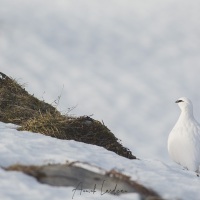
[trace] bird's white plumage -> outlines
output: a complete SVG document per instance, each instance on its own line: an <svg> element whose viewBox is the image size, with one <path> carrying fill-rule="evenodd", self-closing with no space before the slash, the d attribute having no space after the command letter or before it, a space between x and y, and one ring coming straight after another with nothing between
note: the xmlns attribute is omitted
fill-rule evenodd
<svg viewBox="0 0 200 200"><path fill-rule="evenodd" d="M193 107L192 103L188 98L184 97L183 97L176 101L181 109L181 113L179 119L170 133L168 139L168 151L171 158L177 163L188 169L193 171L200 172L200 125L195 119L193 115Z"/></svg>

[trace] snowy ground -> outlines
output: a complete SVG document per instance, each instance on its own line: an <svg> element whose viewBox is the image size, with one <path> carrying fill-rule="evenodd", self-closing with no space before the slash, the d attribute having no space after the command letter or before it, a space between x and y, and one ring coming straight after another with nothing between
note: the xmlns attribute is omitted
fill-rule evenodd
<svg viewBox="0 0 200 200"><path fill-rule="evenodd" d="M78 105L70 114L87 115L94 114L94 118L101 120L109 127L116 136L122 140L123 144L132 150L135 155L141 158L153 158L170 163L167 152L166 143L168 135L179 115L179 110L173 102L181 96L187 96L193 100L196 118L200 120L200 93L198 89L200 84L200 66L200 36L200 1L176 0L161 1L157 0L132 1L126 0L60 0L56 1L50 0L19 0L15 1L9 0L0 0L0 71L18 79L23 83L27 83L27 88L30 93L34 93L39 98L51 103L61 94L61 98L58 109L65 112L68 108Z"/></svg>
<svg viewBox="0 0 200 200"><path fill-rule="evenodd" d="M130 160L119 156L112 152L108 151L103 148L73 141L61 140L35 133L27 132L20 132L14 129L14 126L9 124L0 123L0 164L3 168L13 164L36 165L40 165L50 163L64 163L67 161L80 161L89 163L107 170L115 169L127 175L131 176L132 180L135 180L149 188L152 188L166 199L189 199L198 200L200 195L200 179L195 173L183 170L179 165L169 165L157 160L150 159L146 160ZM54 187L38 183L35 179L19 172L7 172L1 169L0 172L0 199L9 200L30 200L34 199L41 200L47 199L60 200L72 199L73 191L72 193L73 187ZM81 194L83 195L76 194L73 198L82 200L89 199L101 199L105 200L114 198L108 194L101 196L99 192L94 194ZM115 199L124 200L138 200L138 196L132 193L132 194L121 195L120 197L115 197Z"/></svg>

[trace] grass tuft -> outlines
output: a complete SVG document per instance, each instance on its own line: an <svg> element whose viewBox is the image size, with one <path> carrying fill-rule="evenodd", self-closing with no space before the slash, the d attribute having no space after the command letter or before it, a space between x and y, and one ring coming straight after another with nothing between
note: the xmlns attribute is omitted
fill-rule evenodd
<svg viewBox="0 0 200 200"><path fill-rule="evenodd" d="M0 121L7 123L13 123L21 126L18 130L24 130L41 133L42 134L60 139L73 140L90 144L101 146L120 155L130 159L135 159L136 157L132 154L130 150L122 146L118 139L114 135L104 124L87 116L76 117L72 117L68 115L62 115L56 108L49 104L42 101L31 95L24 89L23 85L18 84L17 81L11 78L0 72Z"/></svg>

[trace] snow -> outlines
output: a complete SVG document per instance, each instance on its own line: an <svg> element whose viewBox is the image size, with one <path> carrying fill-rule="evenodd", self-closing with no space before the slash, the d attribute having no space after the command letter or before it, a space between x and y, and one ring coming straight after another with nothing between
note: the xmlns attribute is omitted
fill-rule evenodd
<svg viewBox="0 0 200 200"><path fill-rule="evenodd" d="M200 41L199 37L200 27L199 16L200 2L196 0L190 1L186 0L166 1L153 0L149 1L109 0L61 0L57 1L49 0L20 0L16 1L8 0L0 0L0 71L15 78L21 83L25 83L28 92L52 104L61 95L58 106L59 111L66 112L70 107L77 106L69 113L76 115L92 115L96 119L104 122L113 133L138 157L142 159L141 163L152 163L152 167L162 171L165 165L173 166L173 171L169 170L169 178L172 182L167 186L168 190L165 195L170 194L175 190L177 196L181 195L181 189L186 196L197 195L197 191L189 192L189 188L197 189L192 181L194 175L189 172L179 172L179 168L170 161L167 151L167 138L179 114L174 101L180 96L187 96L192 100L195 106L195 118L200 122L200 95L197 88L200 83L199 75L200 71L199 65L200 61ZM13 162L31 163L31 159L38 163L47 162L51 160L61 162L63 155L55 155L54 151L58 152L60 147L56 148L57 140L38 139L36 135L26 134L20 136L18 132L13 131L4 138L6 145L1 147L3 165L8 165ZM44 158L39 154L37 158L26 156L35 152L29 152L29 148L40 148L34 141L39 141L45 145L46 140L54 146L54 150L48 148L49 154L44 152ZM174 188L175 181L176 177L181 178L180 188ZM20 144L20 140L25 142L17 147L11 142L15 137L16 143ZM99 164L99 158L94 156L90 162ZM64 141L65 145L73 147L72 141ZM187 178L190 184L185 189L185 182L181 182ZM78 149L83 144L75 143L73 148ZM104 167L111 166L106 158ZM162 191L164 186L157 184L158 189ZM31 137L31 144L27 145L27 138ZM2 152L7 152L9 159ZM68 155L69 160L75 157ZM135 161L128 161L132 163L135 167ZM67 149L63 149L67 156ZM100 150L107 155L107 151ZM162 180L169 179L163 176ZM84 149L90 148L88 144ZM22 160L21 153L25 156ZM178 172L178 176L173 174Z"/></svg>
<svg viewBox="0 0 200 200"><path fill-rule="evenodd" d="M131 179L143 184L147 187L153 189L166 199L173 199L177 198L186 199L198 199L200 193L199 189L200 185L200 179L194 172L183 170L179 165L174 165L166 164L158 160L148 159L134 160L130 160L120 156L101 147L96 146L70 140L61 140L40 134L23 131L23 132L14 129L15 126L8 124L0 123L0 163L1 167L6 167L13 164L36 165L41 165L51 163L65 163L68 161L78 161L91 164L91 167L86 164L82 164L83 167L88 168L93 171L97 171L98 167L100 174L104 170L109 170L114 169L131 177ZM33 178L19 172L7 172L0 168L0 175L1 179L0 184L0 199L25 199L53 199L51 200L57 199L61 200L67 199L71 199L73 194L73 187L54 187L42 184L38 182ZM101 196L100 192L94 194L96 195L90 194L75 195L74 199L112 199L112 197L108 194ZM122 200L131 199L138 200L138 195L131 193L129 194L124 194L114 199Z"/></svg>
<svg viewBox="0 0 200 200"><path fill-rule="evenodd" d="M51 103L61 94L61 99L58 107L61 112L78 105L70 114L81 115L89 115L94 114L94 118L103 121L125 145L133 151L139 158L154 158L170 162L167 150L167 138L178 115L174 102L179 96L188 96L196 106L196 110L200 110L200 94L196 89L200 82L199 76L200 70L200 48L199 30L200 25L199 16L200 2L196 0L191 1L185 0L174 0L163 1L153 0L149 1L91 0L61 0L57 1L21 0L16 1L8 0L0 0L0 67L1 71L17 79L22 83L26 83L28 91L39 98ZM200 119L200 112L196 112L197 119ZM139 148L144 145L146 148ZM151 145L146 145L151 141Z"/></svg>

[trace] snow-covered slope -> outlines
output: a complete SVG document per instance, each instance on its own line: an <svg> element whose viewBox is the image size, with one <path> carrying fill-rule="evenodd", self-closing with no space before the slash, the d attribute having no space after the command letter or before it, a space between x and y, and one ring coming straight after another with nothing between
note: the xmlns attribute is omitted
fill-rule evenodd
<svg viewBox="0 0 200 200"><path fill-rule="evenodd" d="M200 193L200 178L193 172L182 170L182 168L176 165L169 165L157 160L150 159L146 160L130 160L119 156L112 152L106 150L100 147L72 141L61 140L35 133L27 132L20 132L14 129L14 126L8 124L0 123L0 164L3 168L13 164L35 165L39 165L51 163L64 163L67 161L80 161L89 163L107 170L115 169L127 175L131 176L131 179L143 184L147 187L153 189L166 199L189 199L198 200ZM33 178L18 172L7 172L1 169L0 170L0 175L1 179L0 184L0 199L13 199L17 200L38 199L44 200L45 199L57 199L61 200L67 199L71 199L73 194L73 187L56 187L40 184ZM107 194L102 196L98 193L92 194L82 194L81 196L77 193L74 199L103 199L105 200L113 198ZM114 198L120 200L133 199L137 200L138 196L134 194L127 194Z"/></svg>
<svg viewBox="0 0 200 200"><path fill-rule="evenodd" d="M23 83L27 83L27 89L38 97L51 103L61 94L62 98L59 103L59 109L65 111L70 107L77 106L71 114L86 115L94 114L94 118L101 120L121 139L124 145L131 149L136 156L146 158L155 158L169 162L166 145L167 137L177 118L179 111L174 105L174 101L181 96L187 96L194 102L195 114L200 120L200 94L198 90L200 83L199 75L200 51L199 46L200 42L199 33L200 2L196 0L191 1L185 0L174 0L163 1L153 0L149 1L107 0L62 0L56 1L48 0L20 0L16 1L8 0L0 0L0 70L6 74L16 78Z"/></svg>

